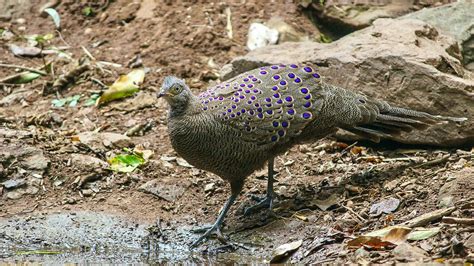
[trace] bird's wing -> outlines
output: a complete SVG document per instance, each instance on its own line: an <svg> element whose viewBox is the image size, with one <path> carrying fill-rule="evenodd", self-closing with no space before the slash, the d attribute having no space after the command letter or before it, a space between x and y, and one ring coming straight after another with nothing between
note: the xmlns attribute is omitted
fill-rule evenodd
<svg viewBox="0 0 474 266"><path fill-rule="evenodd" d="M302 131L315 117L315 95L318 88L320 77L311 66L283 65L276 65L259 68L245 73L211 88L199 95L203 111L212 112L219 121L228 125L239 131L242 139L260 144L281 143L299 135Z"/></svg>

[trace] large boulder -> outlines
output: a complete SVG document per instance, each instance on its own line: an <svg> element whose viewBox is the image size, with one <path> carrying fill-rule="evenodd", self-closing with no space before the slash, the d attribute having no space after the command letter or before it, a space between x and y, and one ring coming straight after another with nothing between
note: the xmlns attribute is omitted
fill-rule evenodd
<svg viewBox="0 0 474 266"><path fill-rule="evenodd" d="M333 43L325 44L308 42L292 43L266 47L252 51L245 56L237 58L224 68L220 76L226 79L256 67L280 63L302 62L315 64L326 82L352 90L364 93L369 96L385 100L395 105L447 116L461 116L470 119L461 125L453 123L434 126L427 130L405 134L393 139L402 143L445 146L474 145L474 74L464 68L461 63L462 58L455 40L451 37L439 33L437 29L423 21L411 19L378 19L369 27L351 34Z"/></svg>
<svg viewBox="0 0 474 266"><path fill-rule="evenodd" d="M426 22L440 30L444 34L448 34L455 38L461 47L461 52L463 55L463 63L469 70L474 70L474 4L470 1L460 1L455 3L434 8L428 8L406 15L400 18L405 18L418 19Z"/></svg>

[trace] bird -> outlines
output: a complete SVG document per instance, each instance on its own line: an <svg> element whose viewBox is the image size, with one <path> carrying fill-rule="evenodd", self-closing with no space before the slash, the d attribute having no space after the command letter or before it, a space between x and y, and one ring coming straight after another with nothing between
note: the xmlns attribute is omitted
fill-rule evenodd
<svg viewBox="0 0 474 266"><path fill-rule="evenodd" d="M272 208L274 196L273 186L274 180L274 158L294 145L318 140L343 129L375 142L415 130L423 130L432 125L444 122L462 122L467 118L446 117L394 106L382 100L370 98L363 94L326 83L321 76L316 66L309 64L277 64L256 68L209 88L198 95L193 94L185 81L174 76L165 77L157 96L166 100L169 106L168 119L168 132L172 146L177 153L195 167L214 173L230 184L231 195L225 203L217 218L190 247L196 247L206 241L211 235L216 234L219 240L226 241L221 229L225 216L243 188L245 179L255 171L268 164L268 176L266 196L255 205L246 209L245 214L260 208Z"/></svg>

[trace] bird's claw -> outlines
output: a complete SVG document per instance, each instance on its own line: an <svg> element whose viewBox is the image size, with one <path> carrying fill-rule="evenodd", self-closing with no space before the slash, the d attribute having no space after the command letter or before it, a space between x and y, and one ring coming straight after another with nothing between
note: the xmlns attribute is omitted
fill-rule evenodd
<svg viewBox="0 0 474 266"><path fill-rule="evenodd" d="M267 195L264 199L261 200L256 204L245 209L244 214L244 216L247 216L259 209L262 208L268 208L271 212L273 205L273 197Z"/></svg>
<svg viewBox="0 0 474 266"><path fill-rule="evenodd" d="M224 244L228 244L228 241L224 235L222 233L219 226L218 225L214 225L210 227L205 227L193 230L191 231L194 232L201 232L207 229L207 231L191 244L191 248L194 248L200 245L206 241L211 235L215 235L218 240Z"/></svg>

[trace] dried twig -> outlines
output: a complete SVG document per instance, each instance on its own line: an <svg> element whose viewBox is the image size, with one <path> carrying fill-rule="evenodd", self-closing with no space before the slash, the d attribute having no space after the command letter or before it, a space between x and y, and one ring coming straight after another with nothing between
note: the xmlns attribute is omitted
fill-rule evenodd
<svg viewBox="0 0 474 266"><path fill-rule="evenodd" d="M340 206L341 206L345 209L347 210L354 215L362 222L366 222L366 218L365 220L363 217L358 214L353 210L349 207L345 206L341 204Z"/></svg>
<svg viewBox="0 0 474 266"><path fill-rule="evenodd" d="M41 70L27 67L19 66L20 65L6 64L1 64L0 62L0 67L12 68L16 68L24 70L35 73L45 76L47 75L47 73Z"/></svg>
<svg viewBox="0 0 474 266"><path fill-rule="evenodd" d="M448 161L450 157L450 155L447 155L440 158L426 162L416 166L413 168L420 168L428 166L432 166L444 163Z"/></svg>
<svg viewBox="0 0 474 266"><path fill-rule="evenodd" d="M433 221L441 219L444 216L451 214L457 208L453 207L442 209L437 210L427 213L424 214L415 218L400 224L401 225L406 226L412 228L426 225Z"/></svg>
<svg viewBox="0 0 474 266"><path fill-rule="evenodd" d="M227 7L225 11L226 13L227 19L227 23L226 27L227 31L227 35L229 39L233 39L233 30L231 18L231 11L230 7Z"/></svg>
<svg viewBox="0 0 474 266"><path fill-rule="evenodd" d="M452 224L473 225L474 225L474 218L466 218L448 217L443 217L442 220L443 223Z"/></svg>

